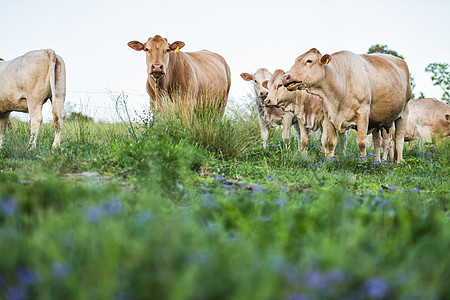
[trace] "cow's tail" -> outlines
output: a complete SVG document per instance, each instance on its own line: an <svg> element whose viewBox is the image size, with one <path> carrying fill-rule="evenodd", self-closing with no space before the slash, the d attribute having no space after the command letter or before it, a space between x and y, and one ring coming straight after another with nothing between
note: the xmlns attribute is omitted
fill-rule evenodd
<svg viewBox="0 0 450 300"><path fill-rule="evenodd" d="M65 116L64 104L65 98L65 68L64 63L61 58L57 56L53 50L49 49L47 51L49 58L49 75L51 94L52 109L53 113L54 125L56 130L55 135L55 139L52 147L56 147L60 145L61 136L61 132Z"/></svg>

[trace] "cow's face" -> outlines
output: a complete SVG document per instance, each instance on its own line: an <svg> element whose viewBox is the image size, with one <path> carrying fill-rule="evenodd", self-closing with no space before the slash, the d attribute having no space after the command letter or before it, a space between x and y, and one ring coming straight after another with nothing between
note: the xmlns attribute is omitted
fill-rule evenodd
<svg viewBox="0 0 450 300"><path fill-rule="evenodd" d="M167 67L169 63L169 54L171 51L178 52L186 43L179 41L169 44L167 40L158 35L157 35L152 38L149 38L145 44L137 41L132 41L127 44L136 51L142 51L142 50L146 52L146 56L148 75L154 79L158 79L166 74Z"/></svg>
<svg viewBox="0 0 450 300"><path fill-rule="evenodd" d="M443 119L441 121L440 119L440 124L442 127L442 131L443 137L450 137L450 114L446 113L448 114L445 114Z"/></svg>
<svg viewBox="0 0 450 300"><path fill-rule="evenodd" d="M272 106L287 107L295 101L295 94L288 91L286 87L284 87L282 82L282 78L285 74L285 71L278 69L280 70L276 70L270 80L263 82L263 86L267 87L269 91L268 95L265 101L265 106Z"/></svg>
<svg viewBox="0 0 450 300"><path fill-rule="evenodd" d="M262 103L266 98L268 94L268 92L267 88L263 87L262 83L266 80L270 79L271 78L271 74L268 70L264 68L259 68L254 75L252 75L248 73L241 73L241 77L245 80L248 81L252 81L254 84L254 90L257 96Z"/></svg>
<svg viewBox="0 0 450 300"><path fill-rule="evenodd" d="M288 90L292 91L303 88L307 88L318 84L325 79L325 68L331 60L331 55L326 54L322 56L317 49L313 48L307 52L297 58L294 64L288 72L282 77L283 84Z"/></svg>

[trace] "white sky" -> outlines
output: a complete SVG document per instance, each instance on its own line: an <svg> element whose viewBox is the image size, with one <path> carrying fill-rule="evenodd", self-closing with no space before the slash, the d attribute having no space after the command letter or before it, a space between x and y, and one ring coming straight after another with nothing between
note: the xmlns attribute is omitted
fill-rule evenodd
<svg viewBox="0 0 450 300"><path fill-rule="evenodd" d="M25 1L15 0L2 0L0 24L0 57L8 61L33 49L52 48L66 61L68 94L65 102L74 110L79 110L98 118L109 118L115 112L108 95L102 94L108 89L127 92L133 108L140 110L148 109L149 103L145 88L146 73L145 54L133 50L127 46L127 42L133 40L145 41L151 36L158 34L172 41L181 40L187 44L182 50L187 52L206 49L219 53L227 60L232 72L231 96L238 100L252 92L251 84L241 79L240 72L253 72L260 67L266 67L271 71L278 68L289 70L297 56L314 47L324 54L344 50L365 54L372 44L385 44L404 56L416 83L415 95L423 91L427 97L441 98L442 90L433 86L429 74L423 70L431 62L450 62L450 0L409 1L383 0L374 1L362 0L276 1L230 0L226 1L186 0L149 0L143 1L89 0L66 1L46 0ZM97 107L89 109L85 105Z"/></svg>

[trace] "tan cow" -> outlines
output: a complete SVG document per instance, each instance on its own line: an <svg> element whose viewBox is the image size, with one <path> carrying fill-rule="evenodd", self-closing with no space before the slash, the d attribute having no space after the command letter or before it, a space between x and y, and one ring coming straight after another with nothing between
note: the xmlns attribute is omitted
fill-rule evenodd
<svg viewBox="0 0 450 300"><path fill-rule="evenodd" d="M308 145L311 131L321 130L321 152L327 153L328 146L327 143L327 125L330 121L324 117L323 107L323 103L320 97L310 94L305 91L299 90L292 92L282 85L282 78L285 74L284 70L278 69L274 73L270 80L263 82L263 86L268 88L269 92L264 104L268 107L281 107L286 111L291 111L298 120L301 134L301 149L303 153L306 153L306 149ZM340 152L345 154L346 140L346 134L340 134Z"/></svg>
<svg viewBox="0 0 450 300"><path fill-rule="evenodd" d="M1 148L9 117L11 111L28 112L30 116L31 134L30 144L31 148L35 148L38 133L43 119L41 111L43 104L49 99L51 100L53 113L54 125L56 129L53 147L60 146L62 128L65 117L64 105L66 88L65 65L63 59L52 50L46 49L32 51L12 60L0 62L0 146Z"/></svg>
<svg viewBox="0 0 450 300"><path fill-rule="evenodd" d="M241 73L241 76L244 80L253 82L254 90L256 94L255 101L257 109L261 133L261 138L263 147L266 148L268 137L269 139L269 128L282 125L283 129L282 134L282 138L287 149L289 146L292 124L296 130L299 149L300 151L300 131L297 120L292 112L286 112L282 109L278 107L266 107L263 103L268 94L268 89L262 86L263 82L271 78L272 74L265 68L260 68L253 75L248 73Z"/></svg>
<svg viewBox="0 0 450 300"><path fill-rule="evenodd" d="M131 41L127 45L137 51L145 51L147 64L147 77L146 88L150 98L150 105L152 109L158 110L162 104L162 97L168 96L170 98L177 96L188 97L189 101L195 106L201 102L205 105L215 105L222 115L227 103L228 95L231 83L231 76L229 67L223 57L218 54L206 50L194 52L183 52L179 51L186 43L179 41L172 43L168 43L167 39L160 36L156 35L144 43L137 41Z"/></svg>
<svg viewBox="0 0 450 300"><path fill-rule="evenodd" d="M297 58L291 70L283 76L283 84L290 90L301 88L305 89L310 93L317 95L323 99L325 112L333 125L328 127L328 136L330 147L336 146L336 131L344 132L352 125L357 127L357 142L362 157L366 156L366 135L372 131L375 151L375 160L380 161L380 129L390 127L394 121L397 129L395 135L395 154L397 162L401 162L408 111L407 104L411 96L411 90L408 67L404 60L391 55L379 54L358 55L348 51L342 51L329 55L323 55L316 49L312 49Z"/></svg>

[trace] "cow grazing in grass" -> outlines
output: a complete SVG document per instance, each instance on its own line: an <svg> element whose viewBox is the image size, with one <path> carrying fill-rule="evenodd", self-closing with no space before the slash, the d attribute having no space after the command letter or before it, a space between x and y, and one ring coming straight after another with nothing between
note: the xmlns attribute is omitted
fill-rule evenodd
<svg viewBox="0 0 450 300"><path fill-rule="evenodd" d="M147 77L146 88L150 98L150 105L152 109L157 110L162 106L163 97L167 97L172 98L177 97L186 98L187 104L196 107L200 105L216 107L221 114L224 112L227 102L228 95L231 83L231 76L229 67L223 57L218 54L206 50L194 52L186 52L178 51L186 44L180 40L169 44L166 38L156 35L144 43L137 41L128 42L128 46L137 51L145 51L147 64Z"/></svg>
<svg viewBox="0 0 450 300"><path fill-rule="evenodd" d="M358 55L348 51L342 51L329 55L323 55L316 49L311 49L297 58L289 72L283 76L283 84L290 90L305 89L310 93L317 95L324 101L324 110L333 125L328 127L328 136L330 147L335 147L337 138L336 132L344 132L351 126L357 126L357 143L362 157L366 156L366 135L372 131L375 153L375 160L380 161L380 128L390 128L395 122L395 155L397 163L401 161L408 113L408 108L407 104L411 96L411 90L408 67L404 60L394 56L383 54Z"/></svg>
<svg viewBox="0 0 450 300"><path fill-rule="evenodd" d="M35 148L38 133L42 122L42 105L49 99L51 100L54 123L56 129L53 147L59 146L61 139L61 133L65 116L64 105L66 88L65 65L63 59L51 49L32 51L12 60L0 62L0 145L1 147L11 111L28 112L30 116L31 134L30 144L31 148Z"/></svg>
<svg viewBox="0 0 450 300"><path fill-rule="evenodd" d="M300 148L300 133L297 120L292 112L286 112L282 109L278 107L266 107L263 103L268 94L268 89L262 86L263 82L270 79L272 75L266 68L259 68L253 75L248 73L241 73L241 77L246 81L252 81L256 96L255 97L255 101L258 113L259 122L261 131L261 138L263 147L266 148L268 137L269 139L269 128L282 125L283 129L282 134L282 139L288 149L289 146L292 124L296 130L299 148Z"/></svg>

